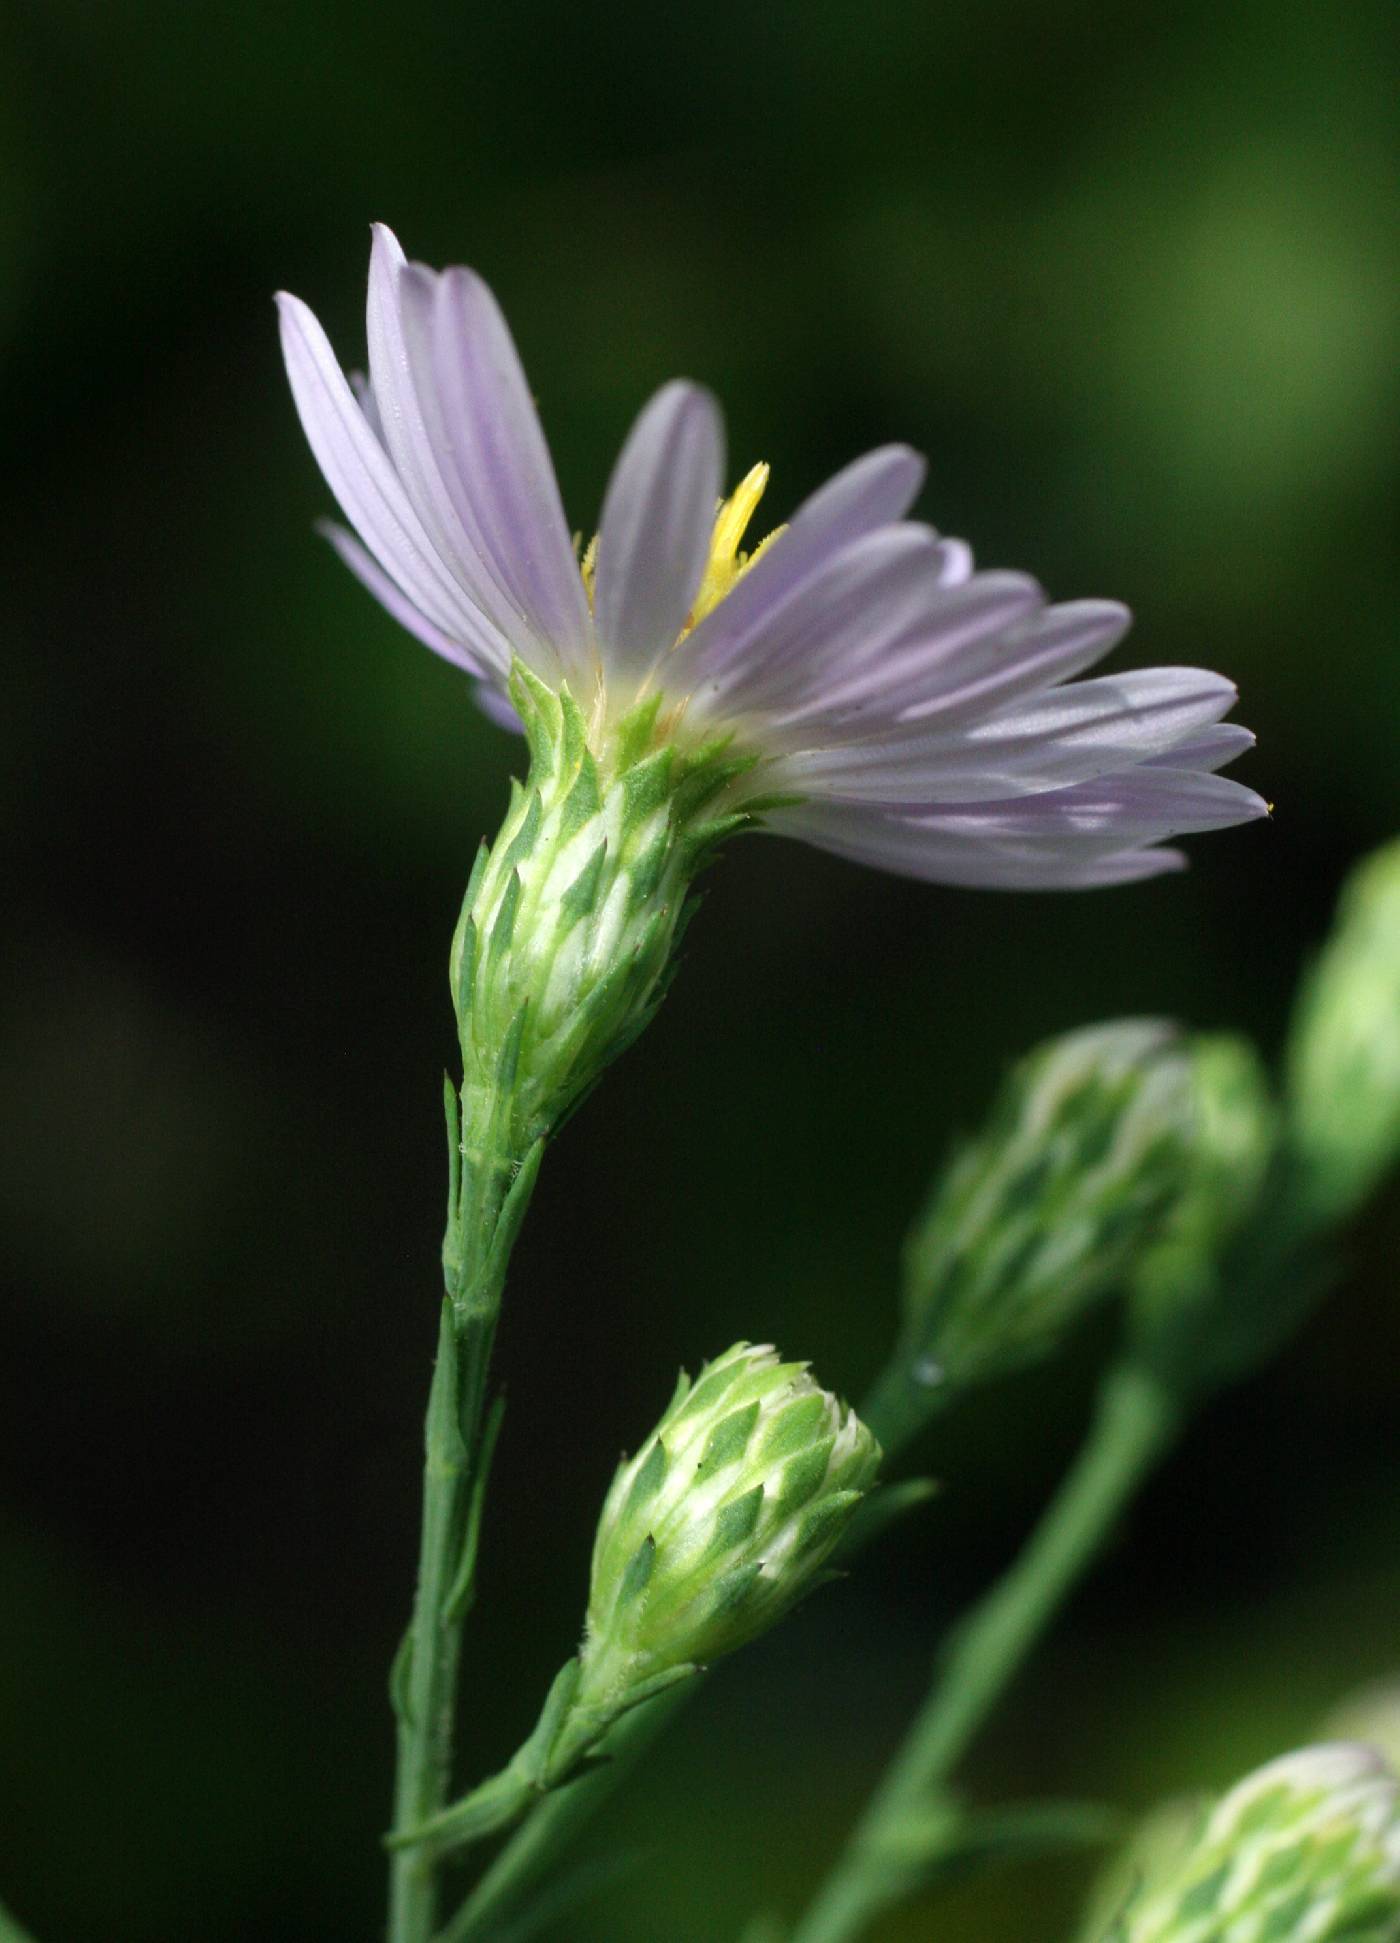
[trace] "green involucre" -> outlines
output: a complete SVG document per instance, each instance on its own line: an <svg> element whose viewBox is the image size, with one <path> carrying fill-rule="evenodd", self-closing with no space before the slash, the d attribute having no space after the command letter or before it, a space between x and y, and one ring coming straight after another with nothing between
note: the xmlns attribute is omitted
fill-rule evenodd
<svg viewBox="0 0 1400 1943"><path fill-rule="evenodd" d="M1191 1817L1181 1811L1154 1817L1115 1868L1116 1880L1126 1886L1119 1906L1084 1932L1083 1943L1306 1943L1389 1943L1400 1937L1400 1780L1374 1750L1354 1743L1330 1743L1304 1749L1266 1765L1237 1784L1214 1806Z"/></svg>
<svg viewBox="0 0 1400 1943"><path fill-rule="evenodd" d="M983 1133L958 1148L906 1244L903 1360L933 1383L973 1383L1031 1358L1051 1346L1068 1323L1118 1282L1128 1262L1156 1229L1186 1180L1193 1123L1191 1069L1178 1034L1160 1021L1126 1021L1071 1033L1040 1046L1011 1070Z"/></svg>
<svg viewBox="0 0 1400 1943"><path fill-rule="evenodd" d="M858 1416L817 1385L802 1363L782 1363L772 1348L739 1343L703 1370L693 1384L683 1375L662 1421L634 1458L620 1467L603 1508L594 1551L582 1685L584 1695L602 1701L679 1666L709 1663L766 1630L811 1587L875 1477L881 1450Z"/></svg>
<svg viewBox="0 0 1400 1943"><path fill-rule="evenodd" d="M612 1061L644 1028L663 998L689 912L691 882L723 838L752 821L734 790L752 763L719 744L683 751L657 732L658 699L638 706L599 752L590 747L584 719L567 688L555 693L517 664L510 691L526 732L531 762L525 784L513 784L511 806L495 844L479 854L453 941L450 971L464 1063L463 1127L489 1123L502 1096L510 1097L506 1147L517 1156L558 1125Z"/></svg>

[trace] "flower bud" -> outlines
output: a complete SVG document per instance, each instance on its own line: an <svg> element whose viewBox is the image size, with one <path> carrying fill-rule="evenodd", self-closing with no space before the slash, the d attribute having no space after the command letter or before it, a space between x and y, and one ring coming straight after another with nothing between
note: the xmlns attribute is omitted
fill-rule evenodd
<svg viewBox="0 0 1400 1943"><path fill-rule="evenodd" d="M635 1457L620 1466L603 1508L594 1552L580 1700L608 1698L681 1666L708 1663L764 1632L810 1588L874 1479L881 1452L859 1417L816 1383L803 1363L782 1363L771 1346L739 1343L703 1370L693 1385L684 1375L662 1420Z"/></svg>
<svg viewBox="0 0 1400 1943"><path fill-rule="evenodd" d="M1172 1366L1173 1383L1194 1368L1198 1377L1213 1348L1229 1348L1232 1366L1246 1354L1255 1323L1249 1291L1228 1269L1222 1279L1222 1254L1256 1208L1276 1145L1277 1118L1267 1074L1254 1048L1243 1038L1222 1035L1197 1037L1186 1046L1194 1115L1184 1183L1160 1232L1135 1263L1130 1273L1129 1325L1137 1347L1160 1369ZM1270 1287L1267 1301L1275 1314L1281 1309L1278 1290Z"/></svg>
<svg viewBox="0 0 1400 1943"><path fill-rule="evenodd" d="M1204 1815L1191 1839L1174 1838L1142 1853L1135 1883L1106 1927L1091 1932L1090 1943L1299 1943L1392 1943L1400 1933L1400 1779L1373 1750L1349 1742L1315 1745L1276 1760L1246 1777Z"/></svg>
<svg viewBox="0 0 1400 1943"><path fill-rule="evenodd" d="M1331 1220L1351 1212L1400 1156L1400 841L1393 841L1355 868L1344 887L1333 930L1303 987L1292 1024L1287 1060L1292 1139L1303 1165L1306 1190L1319 1216Z"/></svg>
<svg viewBox="0 0 1400 1943"><path fill-rule="evenodd" d="M687 919L689 882L721 837L750 820L745 812L719 807L729 785L750 765L716 746L682 753L657 731L659 699L631 711L598 755L590 746L583 717L566 689L557 694L517 665L510 690L527 735L531 761L526 783L513 785L511 808L494 845L480 853L453 941L450 973L464 1060L463 1125L486 1126L508 1098L511 1125L502 1145L517 1155L554 1126L648 1022L664 995L677 943Z"/></svg>
<svg viewBox="0 0 1400 1943"><path fill-rule="evenodd" d="M1184 1179L1192 1109L1189 1066L1174 1029L1158 1021L1125 1021L1070 1033L1035 1049L1008 1076L984 1133L955 1151L906 1247L905 1319L898 1362L916 1383L964 1385L1027 1361L1049 1348L1069 1322L1118 1283L1130 1258L1157 1226Z"/></svg>
<svg viewBox="0 0 1400 1943"><path fill-rule="evenodd" d="M511 1825L547 1791L568 1781L625 1713L698 1675L704 1665L766 1631L811 1587L874 1480L881 1449L855 1414L816 1384L802 1363L781 1363L772 1347L739 1343L703 1370L694 1384L684 1374L660 1423L632 1460L622 1462L605 1501L595 1542L585 1642L552 1683L534 1730L506 1767L421 1826L398 1833L399 1844L431 1839L444 1853Z"/></svg>

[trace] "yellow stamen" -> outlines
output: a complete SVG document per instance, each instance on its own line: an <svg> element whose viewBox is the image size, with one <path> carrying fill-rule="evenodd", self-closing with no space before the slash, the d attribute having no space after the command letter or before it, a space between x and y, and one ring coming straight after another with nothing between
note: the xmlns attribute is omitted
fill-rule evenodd
<svg viewBox="0 0 1400 1943"><path fill-rule="evenodd" d="M709 555L699 589L682 632L682 637L718 604L785 529L780 526L771 532L749 553L740 552L740 544L765 489L771 468L762 462L752 468L728 499L719 502L712 534ZM581 556L580 569L590 608L594 606L598 538L595 534Z"/></svg>
<svg viewBox="0 0 1400 1943"><path fill-rule="evenodd" d="M591 539L581 558L580 569L590 610L594 608L594 597L598 543L598 537L596 533ZM577 549L579 536L575 536L575 545Z"/></svg>
<svg viewBox="0 0 1400 1943"><path fill-rule="evenodd" d="M721 502L717 510L709 556L701 584L683 632L694 626L720 602L777 535L773 532L750 554L740 552L740 544L767 485L770 467L761 462L752 468L728 499Z"/></svg>

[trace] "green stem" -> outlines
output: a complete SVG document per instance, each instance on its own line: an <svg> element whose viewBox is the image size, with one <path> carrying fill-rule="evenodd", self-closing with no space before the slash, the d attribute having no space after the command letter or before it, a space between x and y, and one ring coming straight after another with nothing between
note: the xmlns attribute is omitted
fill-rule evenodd
<svg viewBox="0 0 1400 1943"><path fill-rule="evenodd" d="M409 1632L395 1669L392 1691L398 1725L394 1830L414 1829L440 1811L450 1799L463 1619L471 1600L481 1500L492 1440L486 1414L490 1364L508 1257L537 1172L543 1142L528 1147L523 1163L512 1154L509 1099L498 1093L485 1094L463 1087L461 1139L455 1102L448 1093L450 1192L443 1260L447 1293L442 1306L438 1350L426 1416L422 1519L418 1581ZM390 1864L388 1943L428 1943L437 1925L439 1860L429 1844L395 1849Z"/></svg>
<svg viewBox="0 0 1400 1943"><path fill-rule="evenodd" d="M986 1717L1103 1543L1117 1518L1172 1440L1178 1416L1171 1398L1151 1375L1129 1364L1112 1373L1105 1383L1090 1434L1029 1541L1007 1574L964 1620L948 1643L930 1693L843 1854L791 1938L791 1943L842 1943L859 1936L878 1913L906 1892L910 1878L891 1857L887 1837L903 1817L933 1801Z"/></svg>
<svg viewBox="0 0 1400 1943"><path fill-rule="evenodd" d="M459 1575L472 1495L472 1454L479 1432L493 1327L481 1319L459 1332L451 1302L444 1300L438 1350L426 1421L421 1542L417 1589L397 1701L398 1721L394 1827L412 1827L437 1811L447 1799L450 1782L461 1630L449 1599ZM425 1943L436 1922L436 1871L432 1851L419 1848L395 1853L391 1863L389 1936L392 1943Z"/></svg>
<svg viewBox="0 0 1400 1943"><path fill-rule="evenodd" d="M442 1932L436 1943L468 1943L497 1934L506 1918L600 1808L684 1704L690 1689L681 1686L636 1708L612 1729L600 1746L601 1762L564 1787L544 1797L488 1870L460 1910Z"/></svg>

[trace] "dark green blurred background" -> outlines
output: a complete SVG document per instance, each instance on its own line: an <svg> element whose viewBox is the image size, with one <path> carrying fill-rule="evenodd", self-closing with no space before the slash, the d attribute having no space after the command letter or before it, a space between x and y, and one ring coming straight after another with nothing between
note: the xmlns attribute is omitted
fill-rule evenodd
<svg viewBox="0 0 1400 1943"><path fill-rule="evenodd" d="M440 1069L454 1051L444 957L471 852L501 812L514 746L475 715L459 677L395 631L309 530L329 504L285 395L269 293L298 291L358 362L369 220L390 220L413 255L478 265L502 297L542 404L572 519L590 528L614 447L650 386L678 371L709 381L727 401L734 468L770 458L774 520L855 451L902 436L931 454L926 517L1064 595L1118 594L1139 611L1129 659L1206 662L1238 677L1261 748L1237 772L1278 801L1276 822L1201 842L1188 878L1079 898L927 890L767 840L738 846L716 876L681 979L660 1021L556 1146L518 1262L499 1365L512 1397L487 1532L467 1765L478 1771L513 1747L579 1626L593 1513L619 1449L647 1427L680 1362L769 1335L857 1393L884 1353L900 1230L950 1132L977 1117L1008 1057L1045 1033L1125 1011L1249 1028L1275 1049L1294 979L1349 860L1400 822L1394 558L1386 553L1392 315L1386 6L1248 2L1110 11L1082 0L575 6L12 0L0 32L0 336L4 813L17 850L3 978L0 1397L0 1891L49 1943L369 1939L378 1933L390 1739L383 1673L405 1615L415 1548L418 1425L434 1333L441 1187ZM1000 1718L969 1776L987 1794L1107 1792L1136 1803L1278 1752L1348 1685L1400 1666L1400 1316L1395 1202L1368 1218L1344 1290L1279 1365L1210 1411ZM599 1833L640 1850L637 1873L567 1928L578 1943L724 1939L756 1902L792 1903L840 1835L920 1688L936 1627L1007 1559L1075 1442L1107 1320L1050 1367L951 1419L921 1455L947 1487L924 1521L726 1670ZM1025 1943L1062 1934L1082 1872L1048 1864L923 1907L882 1934Z"/></svg>

